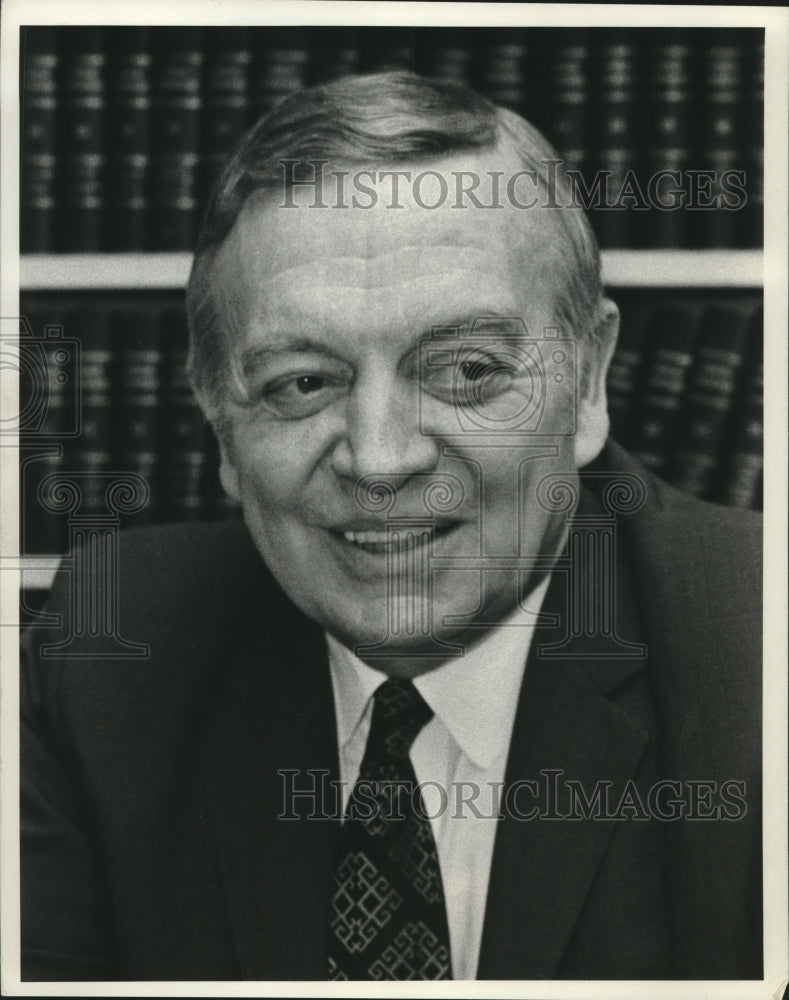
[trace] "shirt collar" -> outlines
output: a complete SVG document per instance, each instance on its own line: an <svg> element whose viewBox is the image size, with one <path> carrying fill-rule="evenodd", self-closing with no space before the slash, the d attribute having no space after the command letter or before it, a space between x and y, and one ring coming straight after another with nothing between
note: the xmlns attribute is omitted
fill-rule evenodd
<svg viewBox="0 0 789 1000"><path fill-rule="evenodd" d="M329 663L334 696L339 747L343 749L353 736L375 691L386 678L383 674L364 663L349 649L328 633L326 633L329 656Z"/></svg>
<svg viewBox="0 0 789 1000"><path fill-rule="evenodd" d="M547 575L517 609L497 627L489 631L480 642L467 649L463 658L454 659L416 678L413 683L465 754L479 767L486 768L501 754L508 750L524 670L534 630L534 618L541 608L549 582ZM339 745L342 749L354 735L375 691L385 679L383 674L363 662L328 633L329 658L336 709Z"/></svg>

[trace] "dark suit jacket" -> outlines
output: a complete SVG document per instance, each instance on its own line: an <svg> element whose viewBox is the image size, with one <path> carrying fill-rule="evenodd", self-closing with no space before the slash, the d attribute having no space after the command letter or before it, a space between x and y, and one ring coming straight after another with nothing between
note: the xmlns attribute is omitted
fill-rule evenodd
<svg viewBox="0 0 789 1000"><path fill-rule="evenodd" d="M50 629L28 635L22 675L22 942L25 979L322 979L338 821L277 818L283 807L283 768L339 773L333 703L323 634L290 603L270 577L241 524L166 527L127 533L120 550L119 628L126 639L151 646L147 660L42 658L38 646L56 641ZM619 635L646 644L648 657L594 658L594 645L574 637L560 661L540 655L561 637L567 618L539 629L533 641L517 714L506 777L508 785L552 770L581 783L588 794L603 780L618 794L635 790L644 802L658 779L678 781L685 798L691 781L716 782L715 794L700 791L702 811L718 801L723 782L743 782L746 809L729 810L730 819L658 820L625 809L626 816L523 821L510 814L498 821L478 978L761 978L760 732L761 728L761 519L689 500L655 480L611 444L602 463L646 477L649 497L639 513L618 518ZM543 610L562 615L567 580L556 572ZM62 573L50 607L67 618L70 580Z"/></svg>

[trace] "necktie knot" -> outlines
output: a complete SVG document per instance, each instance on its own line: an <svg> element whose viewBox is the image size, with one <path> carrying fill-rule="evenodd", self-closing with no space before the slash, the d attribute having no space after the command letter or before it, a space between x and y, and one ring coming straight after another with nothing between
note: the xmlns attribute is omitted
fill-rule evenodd
<svg viewBox="0 0 789 1000"><path fill-rule="evenodd" d="M418 734L430 720L434 713L424 700L410 679L388 679L376 691L366 757L380 760L406 758Z"/></svg>

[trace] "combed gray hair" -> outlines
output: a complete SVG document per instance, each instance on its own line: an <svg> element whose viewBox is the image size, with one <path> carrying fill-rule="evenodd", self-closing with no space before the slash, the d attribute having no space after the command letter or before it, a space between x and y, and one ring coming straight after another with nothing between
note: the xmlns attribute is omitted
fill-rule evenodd
<svg viewBox="0 0 789 1000"><path fill-rule="evenodd" d="M189 374L197 399L222 440L227 430L226 402L231 373L222 320L211 292L211 269L216 256L250 196L261 191L283 192L282 160L312 161L320 159L348 166L391 166L433 160L465 151L494 149L500 142L508 143L537 177L537 187L544 192L550 187L562 209L553 211L557 234L566 252L559 256L564 264L558 306L560 323L579 338L597 336L602 293L599 250L584 210L574 204L560 158L539 131L515 113L498 107L463 85L404 71L347 77L289 95L244 136L215 185L204 214L186 294L187 315L190 333Z"/></svg>

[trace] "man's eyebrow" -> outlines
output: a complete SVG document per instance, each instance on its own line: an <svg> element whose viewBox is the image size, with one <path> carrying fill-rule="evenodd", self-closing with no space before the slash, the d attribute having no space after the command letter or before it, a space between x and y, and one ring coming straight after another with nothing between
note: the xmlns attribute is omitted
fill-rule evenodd
<svg viewBox="0 0 789 1000"><path fill-rule="evenodd" d="M250 346L241 351L239 362L244 367L251 366L272 356L293 353L310 353L328 356L334 356L334 352L329 349L326 344L306 337L300 337L277 340L261 345Z"/></svg>
<svg viewBox="0 0 789 1000"><path fill-rule="evenodd" d="M457 329L464 332L471 332L475 324L482 322L481 329L504 328L509 324L514 324L522 328L524 322L522 316L491 309L484 312L479 312L471 316L451 320L451 321L432 324L431 328L427 331L427 335L437 332L443 332Z"/></svg>
<svg viewBox="0 0 789 1000"><path fill-rule="evenodd" d="M241 351L238 360L243 369L263 363L268 359L277 355L303 353L311 353L333 358L339 355L324 341L308 336L289 337L283 336L269 340L264 344L251 345ZM429 337L439 331L443 332L456 329L463 333L470 333L475 323L481 320L485 321L484 329L504 327L509 323L523 324L522 318L511 313L490 309L464 317L452 319L446 322L434 323L421 334L420 338Z"/></svg>

